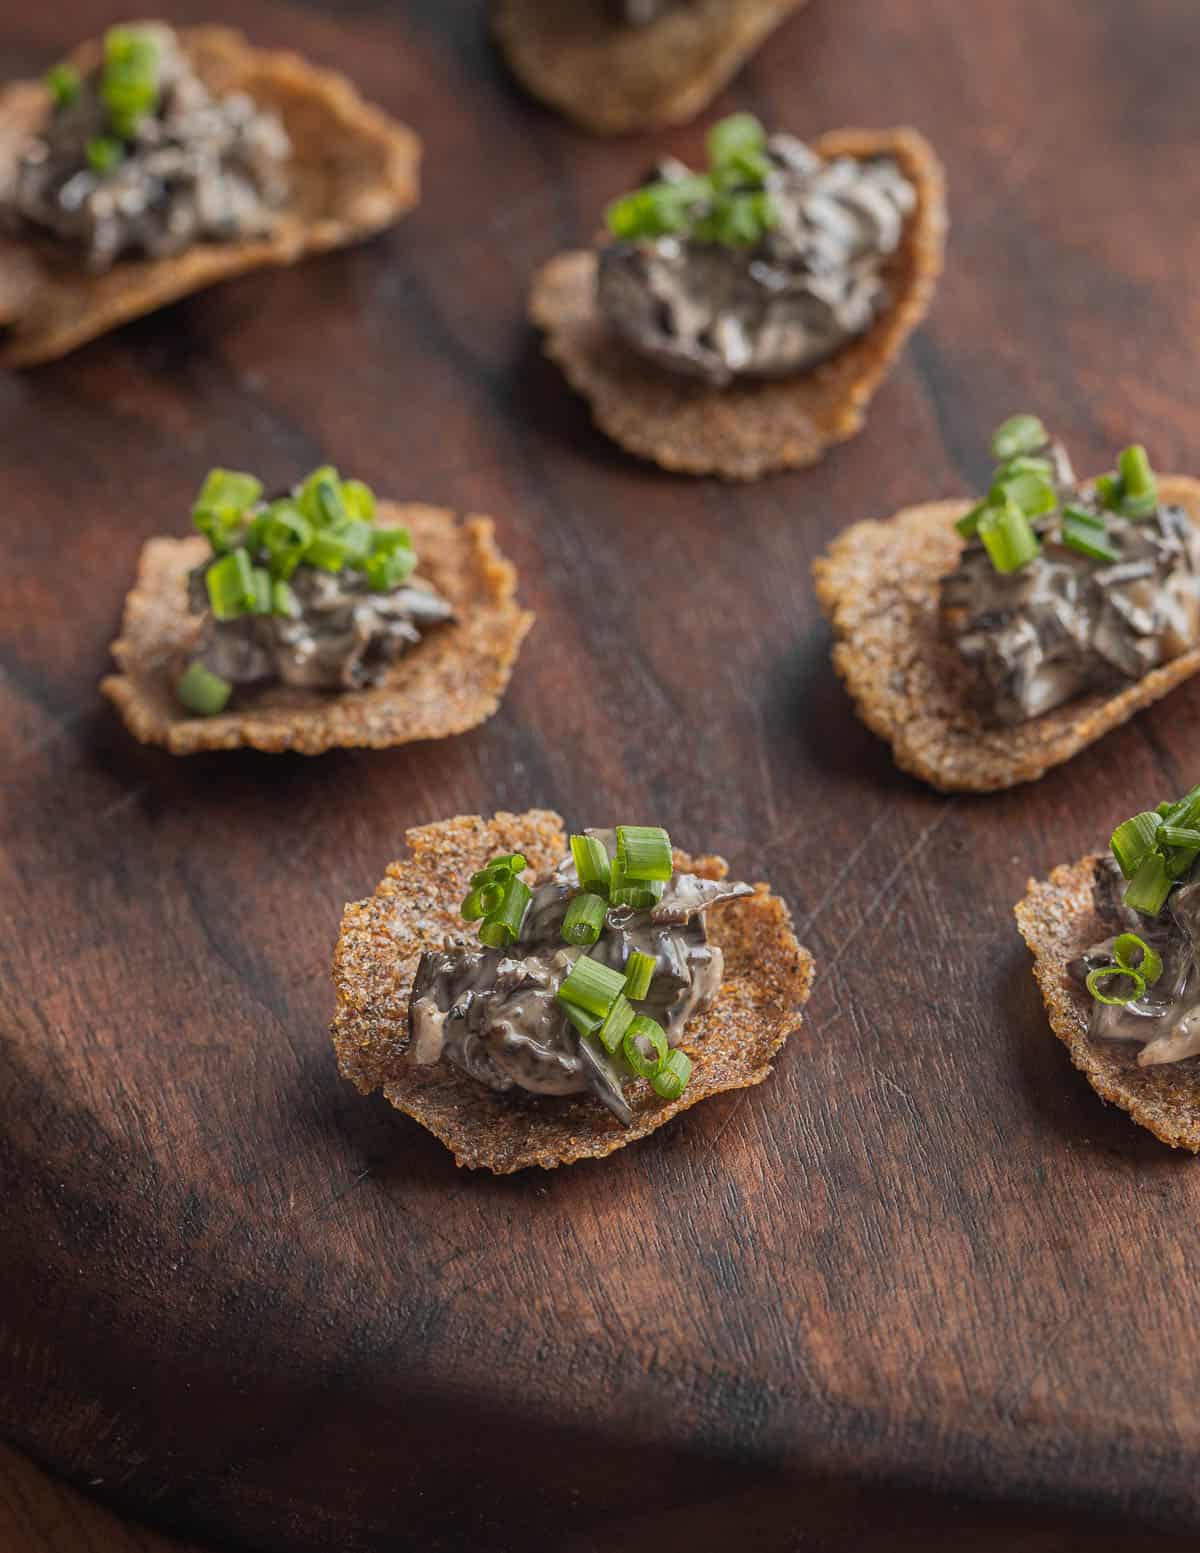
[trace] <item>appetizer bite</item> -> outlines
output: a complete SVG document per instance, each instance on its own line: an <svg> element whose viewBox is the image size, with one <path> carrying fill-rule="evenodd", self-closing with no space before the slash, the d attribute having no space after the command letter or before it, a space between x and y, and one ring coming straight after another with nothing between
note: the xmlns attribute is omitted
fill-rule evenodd
<svg viewBox="0 0 1200 1553"><path fill-rule="evenodd" d="M436 1134L463 1165L504 1173L535 1164L546 1168L615 1151L713 1093L760 1083L770 1073L770 1060L797 1026L812 981L813 961L794 939L787 908L766 886L728 882L721 858L686 856L659 827L620 827L565 836L558 815L532 810L521 816L463 817L408 831L409 858L393 863L371 899L346 906L332 968L338 1006L331 1032L341 1073L365 1093L381 1087L390 1102Z"/></svg>
<svg viewBox="0 0 1200 1553"><path fill-rule="evenodd" d="M814 568L817 592L835 630L834 662L867 725L891 743L898 764L941 790L995 790L1035 779L1164 695L1200 667L1200 483L1185 477L1155 475L1141 446L1124 449L1115 472L1079 483L1064 450L1033 415L1017 415L999 427L991 445L999 464L986 498L978 503L934 502L846 530Z"/></svg>
<svg viewBox="0 0 1200 1553"><path fill-rule="evenodd" d="M0 89L0 255L0 365L27 366L57 358L111 328L230 275L354 242L391 224L416 202L419 144L413 134L364 102L344 78L313 68L294 55L253 50L238 33L214 26L180 30L154 22L110 28L101 44L89 44L51 70L43 84L23 82Z"/></svg>
<svg viewBox="0 0 1200 1553"><path fill-rule="evenodd" d="M806 0L552 0L493 0L493 29L511 70L531 93L593 134L616 134L656 128L687 121L701 112L779 25Z"/></svg>
<svg viewBox="0 0 1200 1553"><path fill-rule="evenodd" d="M1109 853L1055 869L1047 881L1032 882L1015 912L1019 928L1034 956L1034 969L1054 1030L1095 1089L1167 1144L1200 1153L1200 1068L1193 1059L1200 1053L1200 904L1200 786L1175 803L1164 802L1121 823L1112 834Z"/></svg>
<svg viewBox="0 0 1200 1553"><path fill-rule="evenodd" d="M768 134L757 120L741 113L718 123L708 135L709 171L699 174L672 160L660 164L646 184L608 207L609 239L596 251L560 254L534 278L531 318L546 334L546 351L589 402L599 426L626 449L674 471L749 480L775 469L809 464L860 429L867 404L905 341L927 311L942 264L945 218L941 169L929 145L915 131L843 131L824 136L811 148L789 134Z"/></svg>
<svg viewBox="0 0 1200 1553"><path fill-rule="evenodd" d="M478 724L495 712L532 617L515 602L516 573L494 547L492 520L474 516L461 525L445 510L414 504L378 504L370 487L323 466L280 499L268 500L254 475L220 469L210 472L192 512L197 538L150 540L143 549L137 584L127 600L121 637L111 649L122 672L101 684L135 736L179 754L249 745L264 750L316 754L333 747L385 746L455 734Z"/></svg>

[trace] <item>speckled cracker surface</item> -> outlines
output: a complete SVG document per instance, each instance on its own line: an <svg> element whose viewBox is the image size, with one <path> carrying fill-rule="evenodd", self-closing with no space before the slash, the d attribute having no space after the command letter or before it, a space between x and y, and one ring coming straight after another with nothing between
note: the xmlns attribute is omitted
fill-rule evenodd
<svg viewBox="0 0 1200 1553"><path fill-rule="evenodd" d="M1139 1048L1132 1043L1089 1040L1088 1032L1091 998L1068 974L1067 965L1088 947L1109 935L1097 920L1093 899L1095 869L1101 858L1096 855L1054 869L1047 881L1029 881L1026 895L1014 908L1019 929L1034 956L1034 973L1046 1004L1052 1029L1067 1047L1073 1062L1101 1097L1127 1111L1136 1122L1173 1147L1200 1152L1200 1059L1188 1059L1179 1063L1139 1067L1136 1060Z"/></svg>
<svg viewBox="0 0 1200 1553"><path fill-rule="evenodd" d="M90 274L76 250L47 236L0 246L0 366L30 366L56 359L111 329L221 280L267 265L288 265L312 254L352 243L391 225L418 200L420 143L412 132L363 100L351 83L340 75L314 67L293 53L256 50L237 32L218 26L181 30L181 40L198 73L218 96L245 90L262 106L278 111L293 142L290 195L269 238L227 243L201 242L176 257L119 260L106 274ZM19 82L0 89L0 190L26 140L40 127L49 109L49 96L39 83ZM86 68L96 54L95 43L79 50L75 58Z"/></svg>
<svg viewBox="0 0 1200 1553"><path fill-rule="evenodd" d="M717 1003L688 1022L682 1044L695 1063L691 1081L680 1099L666 1103L640 1078L625 1088L635 1125L626 1128L592 1097L540 1097L490 1091L446 1063L421 1068L407 1061L409 992L421 953L466 930L459 911L472 873L497 853L522 852L535 872L554 864L568 848L561 818L552 812L533 810L520 815L464 816L408 831L409 857L391 864L372 898L347 905L332 965L338 1007L331 1031L341 1073L365 1093L381 1087L390 1102L439 1137L462 1166L507 1173L530 1166L548 1168L613 1152L662 1126L678 1113L719 1092L758 1084L768 1077L772 1058L800 1023L800 1010L809 995L814 969L811 955L796 942L785 903L759 884L754 896L716 907L705 914L711 940L725 951L725 977ZM676 865L713 879L727 873L722 859L675 854Z"/></svg>
<svg viewBox="0 0 1200 1553"><path fill-rule="evenodd" d="M1200 648L1191 650L1117 692L1089 694L1015 727L990 727L971 705L972 674L953 643L940 630L939 591L942 578L956 566L963 544L953 525L972 503L944 500L904 510L889 520L862 522L845 531L814 565L815 588L834 629L833 662L868 727L891 744L898 765L942 791L992 791L1035 780L1163 696L1200 669ZM1200 482L1183 476L1159 476L1161 499L1182 505L1200 522Z"/></svg>
<svg viewBox="0 0 1200 1553"><path fill-rule="evenodd" d="M892 301L869 330L820 364L795 376L771 380L740 380L720 390L641 358L602 321L595 302L596 255L593 251L565 253L552 260L536 275L530 299L530 318L545 334L545 352L561 367L569 383L589 401L599 428L628 451L675 472L747 481L776 470L813 464L833 445L860 431L871 399L908 338L928 311L943 263L946 222L943 173L930 144L911 128L879 131L847 130L831 132L812 143L824 157L892 155L918 191L917 207L905 225L903 241L884 269Z"/></svg>
<svg viewBox="0 0 1200 1553"><path fill-rule="evenodd" d="M658 128L687 121L704 110L748 58L786 18L805 4L807 0L690 0L645 27L635 28L613 21L602 0L492 0L493 30L513 73L532 94L594 134L616 134Z"/></svg>
<svg viewBox="0 0 1200 1553"><path fill-rule="evenodd" d="M449 511L417 504L380 503L377 522L409 526L419 561L417 574L430 582L455 608L457 620L431 628L423 640L394 663L382 685L338 694L276 685L261 691L238 691L226 713L206 718L191 716L175 701L167 675L171 660L190 635L186 585L188 573L211 553L203 536L151 539L143 549L136 583L126 602L121 635L111 649L122 672L104 680L101 689L116 704L130 731L142 742L159 744L178 755L248 746L270 752L321 753L334 747L388 747L417 740L447 738L477 725L496 712L523 640L535 618L515 601L516 571L494 545L492 520L473 516L460 525Z"/></svg>

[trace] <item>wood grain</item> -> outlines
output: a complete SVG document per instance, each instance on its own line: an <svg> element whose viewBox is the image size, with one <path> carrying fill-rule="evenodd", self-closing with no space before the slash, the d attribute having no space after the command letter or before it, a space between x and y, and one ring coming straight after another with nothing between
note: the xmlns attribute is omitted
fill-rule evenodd
<svg viewBox="0 0 1200 1553"><path fill-rule="evenodd" d="M1200 1381L1200 1174L1097 1101L1050 1034L1010 912L1029 875L1095 848L1116 818L1196 780L1200 686L1187 686L1030 790L980 800L940 798L897 773L834 679L808 567L839 528L930 498L964 496L988 474L987 431L1014 408L1036 408L1092 469L1136 433L1161 467L1196 472L1195 101L1197 34L1193 0L813 1L723 99L810 135L834 125L916 123L947 159L953 231L941 296L858 437L814 470L736 490L653 474L603 443L522 322L532 267L593 233L600 208L659 152L698 154L702 128L616 145L585 140L521 97L494 58L477 5L436 0L163 0L170 18L224 20L337 65L427 140L426 202L399 231L365 248L200 295L33 376L0 378L0 986L0 1434L118 1510L181 1536L270 1552L545 1553L749 1546L775 1552L951 1544L1029 1549L1195 1545ZM648 816L785 895L822 969L805 1027L761 1089L710 1103L611 1160L501 1181L460 1174L435 1139L337 1080L327 1035L330 955L343 901L368 894L407 827L453 813L554 807L576 824ZM239 754L181 762L130 742L96 689L141 543L182 527L190 495L212 463L255 468L274 486L328 456L393 497L494 513L538 620L501 713L481 730L442 744L308 760ZM2 73L34 72L114 14L99 0L0 9Z"/></svg>
<svg viewBox="0 0 1200 1553"><path fill-rule="evenodd" d="M184 1545L122 1523L105 1510L53 1482L6 1448L0 1445L0 1547L7 1553L112 1553L190 1553Z"/></svg>

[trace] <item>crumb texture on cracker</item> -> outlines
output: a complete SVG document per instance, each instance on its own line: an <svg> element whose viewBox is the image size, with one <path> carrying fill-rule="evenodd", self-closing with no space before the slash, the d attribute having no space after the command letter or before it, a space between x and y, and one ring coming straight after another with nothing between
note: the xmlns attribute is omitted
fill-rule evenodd
<svg viewBox="0 0 1200 1553"><path fill-rule="evenodd" d="M535 872L553 865L568 848L562 819L551 811L532 810L520 815L462 816L407 832L408 857L391 863L372 897L346 906L332 965L338 1007L331 1031L341 1073L365 1093L381 1088L390 1102L436 1135L452 1151L459 1165L503 1174L532 1166L548 1168L610 1153L649 1134L681 1112L714 1094L760 1083L770 1075L772 1058L799 1025L814 973L813 957L796 942L786 904L760 883L753 897L714 908L707 915L710 937L725 953L725 979L718 1003L689 1021L682 1044L695 1063L691 1080L680 1099L664 1103L645 1080L636 1080L624 1092L636 1120L627 1129L592 1097L543 1098L491 1091L445 1063L422 1069L403 1060L408 1041L408 999L419 956L465 928L459 911L470 874L497 853L522 852ZM709 878L723 877L727 867L719 857L690 857L676 849L675 864Z"/></svg>
<svg viewBox="0 0 1200 1553"><path fill-rule="evenodd" d="M198 74L217 96L243 90L282 117L293 146L290 196L268 238L226 243L199 243L173 258L124 258L103 274L90 274L67 245L39 237L0 247L0 366L27 367L54 360L120 325L217 282L268 265L291 265L307 256L365 239L392 224L418 201L421 143L410 130L364 100L347 77L311 64L292 52L257 50L232 28L213 27L182 28L179 37ZM48 109L48 95L39 83L18 82L0 89L0 186L22 146L41 124ZM82 69L94 61L98 46L91 42L72 57ZM19 268L21 306L5 302Z"/></svg>
<svg viewBox="0 0 1200 1553"><path fill-rule="evenodd" d="M214 717L194 717L176 703L168 676L171 662L189 634L187 577L212 551L203 536L150 539L143 549L136 583L126 601L121 633L111 650L121 672L104 680L101 687L138 741L158 744L179 755L247 746L274 753L290 750L313 756L334 748L384 747L460 734L489 718L497 709L533 616L516 602L517 572L495 545L492 519L476 516L459 523L452 512L424 505L380 503L377 521L410 528L421 572L453 607L458 618L436 628L390 667L382 684L341 694L279 685L237 697L231 709Z"/></svg>
<svg viewBox="0 0 1200 1553"><path fill-rule="evenodd" d="M969 501L938 501L907 509L884 521L866 521L848 528L813 565L817 595L834 628L833 663L865 724L891 745L898 766L943 791L993 791L1036 780L1169 692L1200 669L1200 648L1195 648L1115 692L1089 693L1024 723L996 728L986 723L972 705L972 675L956 647L941 631L939 601L941 579L956 566L963 543L953 525L972 505ZM1161 500L1182 505L1200 523L1200 483L1188 476L1159 476Z"/></svg>
<svg viewBox="0 0 1200 1553"><path fill-rule="evenodd" d="M868 330L811 370L774 380L739 380L720 390L647 361L622 342L600 317L595 301L596 254L592 251L568 252L549 261L535 277L530 300L530 319L545 334L545 353L559 365L571 386L589 401L596 424L624 449L672 472L750 481L770 472L814 464L832 446L857 434L880 384L931 305L944 258L946 215L943 170L931 145L915 129L851 130L833 131L811 142L821 156L892 157L917 191L917 203L899 247L882 269L891 300Z"/></svg>

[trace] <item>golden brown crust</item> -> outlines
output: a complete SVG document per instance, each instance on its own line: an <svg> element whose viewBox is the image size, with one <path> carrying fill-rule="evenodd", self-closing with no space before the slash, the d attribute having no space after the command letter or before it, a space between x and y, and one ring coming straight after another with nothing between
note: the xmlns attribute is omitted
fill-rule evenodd
<svg viewBox="0 0 1200 1553"><path fill-rule="evenodd" d="M683 1045L695 1064L690 1084L679 1101L662 1102L642 1079L625 1090L635 1122L627 1129L591 1097L542 1098L493 1092L446 1064L420 1068L407 1062L409 993L420 953L463 931L460 908L470 874L496 853L520 851L536 871L550 866L564 854L568 842L558 815L535 809L522 815L463 816L408 831L409 858L391 864L371 899L346 905L333 963L337 1008L331 1031L341 1073L365 1093L381 1087L389 1101L443 1140L460 1165L502 1174L535 1165L548 1169L583 1158L604 1156L652 1132L680 1112L721 1091L759 1084L769 1075L771 1059L800 1023L800 1008L808 999L814 970L812 958L795 940L786 904L758 884L755 896L714 908L706 914L711 939L725 950L725 978L718 1003L688 1023ZM719 857L690 858L677 850L675 863L711 878L722 877L727 867Z"/></svg>
<svg viewBox="0 0 1200 1553"><path fill-rule="evenodd" d="M1195 1059L1143 1068L1136 1065L1137 1047L1130 1043L1089 1040L1090 997L1068 976L1067 965L1090 945L1108 935L1097 919L1092 896L1098 855L1093 855L1053 870L1048 881L1029 881L1025 897L1013 908L1020 931L1034 956L1034 970L1054 1032L1067 1047L1073 1061L1101 1097L1127 1111L1136 1122L1173 1147L1200 1152L1200 1067Z"/></svg>
<svg viewBox="0 0 1200 1553"><path fill-rule="evenodd" d="M833 662L865 723L892 746L897 765L943 791L993 791L1037 779L1172 690L1200 668L1200 647L1158 668L1118 693L1086 695L1016 727L989 727L971 705L972 674L956 648L940 631L939 594L941 579L956 566L963 542L952 525L972 504L942 500L907 509L884 522L866 521L847 529L814 565L815 591L834 629ZM1183 505L1200 522L1200 482L1183 476L1159 477L1162 500Z"/></svg>
<svg viewBox="0 0 1200 1553"><path fill-rule="evenodd" d="M824 157L893 155L917 190L918 204L886 272L893 302L866 333L814 368L793 377L767 381L738 381L720 390L639 357L601 320L595 302L595 253L569 252L553 259L535 276L530 303L531 320L546 333L545 352L561 366L571 386L589 400L596 423L622 447L671 471L741 480L816 462L830 446L853 436L863 425L866 408L890 366L928 310L942 267L946 220L942 169L931 147L915 130L843 130L824 135L813 144Z"/></svg>
<svg viewBox="0 0 1200 1553"><path fill-rule="evenodd" d="M417 202L420 143L412 132L363 100L346 77L310 65L293 53L253 49L239 33L222 27L183 29L179 35L199 74L218 95L245 89L262 106L278 110L294 145L291 195L270 238L233 243L200 243L175 258L121 260L105 274L91 275L71 248L47 237L0 248L0 366L25 367L56 359L103 333L216 282L266 265L288 265L312 254L358 241L392 224ZM19 82L0 90L0 188L22 147L44 120L50 99L37 83ZM19 311L5 306L6 276L34 261L37 283ZM91 43L75 56L86 66L97 48Z"/></svg>
<svg viewBox="0 0 1200 1553"><path fill-rule="evenodd" d="M594 134L619 134L683 123L701 113L773 31L807 0L691 0L646 27L634 28L612 22L600 0L492 0L493 31L514 73L530 93Z"/></svg>
<svg viewBox="0 0 1200 1553"><path fill-rule="evenodd" d="M254 694L241 693L227 712L210 718L190 717L174 700L168 677L169 664L192 632L186 593L187 573L210 553L204 537L150 539L143 548L137 581L126 602L121 635L111 649L122 673L103 680L101 689L117 706L129 730L142 742L160 744L176 755L249 746L263 751L315 754L339 747L388 747L417 740L445 738L476 726L496 712L523 640L535 618L515 601L516 571L494 546L492 519L473 516L460 525L451 512L418 504L381 503L376 521L410 527L421 573L454 607L459 619L437 627L392 666L381 686L339 694L277 686Z"/></svg>

